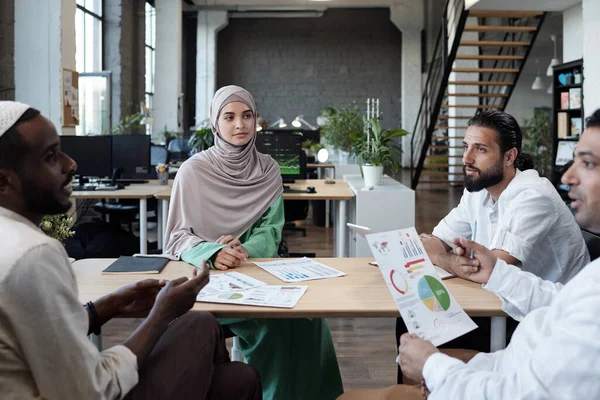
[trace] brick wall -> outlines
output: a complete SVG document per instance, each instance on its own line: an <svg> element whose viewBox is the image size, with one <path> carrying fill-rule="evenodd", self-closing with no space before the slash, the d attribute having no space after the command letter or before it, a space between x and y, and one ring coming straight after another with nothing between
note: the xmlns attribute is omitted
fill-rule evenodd
<svg viewBox="0 0 600 400"><path fill-rule="evenodd" d="M343 106L355 101L363 111L367 97L378 97L380 101L380 110L384 113L383 126L397 126L400 119L401 71L401 34L390 20L389 9L330 9L321 18L275 19L230 19L229 25L218 34L217 85L237 84L246 88L256 97L260 117L273 121L282 116L289 124L296 115L303 114L308 122L313 123L324 107L335 105Z"/></svg>
<svg viewBox="0 0 600 400"><path fill-rule="evenodd" d="M0 2L0 100L15 100L14 64L14 0L5 0Z"/></svg>

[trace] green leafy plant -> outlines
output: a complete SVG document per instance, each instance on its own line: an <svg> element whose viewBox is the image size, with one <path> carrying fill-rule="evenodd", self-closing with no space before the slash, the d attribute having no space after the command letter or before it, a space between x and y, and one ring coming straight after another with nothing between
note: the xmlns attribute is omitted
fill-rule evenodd
<svg viewBox="0 0 600 400"><path fill-rule="evenodd" d="M394 172L398 171L399 165L396 157L402 153L401 149L394 141L394 139L409 134L405 129L396 129L390 130L382 128L380 121L374 118L368 120L365 116L364 120L365 132L352 135L355 142L353 153L358 159L360 164L376 166L382 166L389 169Z"/></svg>
<svg viewBox="0 0 600 400"><path fill-rule="evenodd" d="M143 113L137 112L126 116L113 128L112 133L114 135L124 134L132 129L136 129L141 127L141 122L144 117Z"/></svg>
<svg viewBox="0 0 600 400"><path fill-rule="evenodd" d="M542 109L534 109L532 119L526 119L523 128L524 133L523 135L522 152L530 155L533 157L535 169L539 172L540 176L550 177L551 173L551 167L553 151L551 124L549 115Z"/></svg>
<svg viewBox="0 0 600 400"><path fill-rule="evenodd" d="M202 127L194 132L190 138L188 142L189 147L192 154L205 150L214 145L214 136L211 128L208 123L208 121L204 121Z"/></svg>
<svg viewBox="0 0 600 400"><path fill-rule="evenodd" d="M162 136L165 143L167 146L169 143L169 142L177 137L177 133L172 131L169 131L166 125L165 125L164 129L162 132Z"/></svg>
<svg viewBox="0 0 600 400"><path fill-rule="evenodd" d="M321 127L321 135L326 142L334 148L348 152L352 151L354 143L353 136L362 132L364 128L364 123L357 106L355 104L344 108L331 107L324 110L322 115L325 122Z"/></svg>
<svg viewBox="0 0 600 400"><path fill-rule="evenodd" d="M72 222L72 218L68 217L64 214L60 214L56 215L48 215L43 217L40 227L45 234L61 242L65 239L74 235L75 232L70 229Z"/></svg>

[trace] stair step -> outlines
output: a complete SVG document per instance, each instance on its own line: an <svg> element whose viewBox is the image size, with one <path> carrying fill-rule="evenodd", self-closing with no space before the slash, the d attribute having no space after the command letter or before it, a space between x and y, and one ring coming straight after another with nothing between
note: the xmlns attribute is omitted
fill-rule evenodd
<svg viewBox="0 0 600 400"><path fill-rule="evenodd" d="M525 58L524 56L512 55L462 55L460 54L455 56L457 60L524 60Z"/></svg>
<svg viewBox="0 0 600 400"><path fill-rule="evenodd" d="M452 184L450 183L462 184L462 180L457 180L453 181L447 180L419 180L418 184Z"/></svg>
<svg viewBox="0 0 600 400"><path fill-rule="evenodd" d="M470 17L485 18L532 18L539 17L545 13L542 11L516 11L494 10L472 10L468 12Z"/></svg>
<svg viewBox="0 0 600 400"><path fill-rule="evenodd" d="M452 117L445 115L443 115L438 117L439 120L457 119L468 119L466 120L473 118L470 116L452 116Z"/></svg>
<svg viewBox="0 0 600 400"><path fill-rule="evenodd" d="M465 26L464 30L468 32L533 32L538 29L534 26L505 26L483 25L469 25Z"/></svg>
<svg viewBox="0 0 600 400"><path fill-rule="evenodd" d="M519 41L490 41L468 40L461 40L460 45L463 46L495 46L500 47L509 46L514 47L525 46L529 46L531 42Z"/></svg>
<svg viewBox="0 0 600 400"><path fill-rule="evenodd" d="M446 140L455 139L459 140L460 139L464 139L464 136L452 136L454 137L446 136L435 136L431 139L439 139ZM457 147L460 148L462 148L462 146Z"/></svg>
<svg viewBox="0 0 600 400"><path fill-rule="evenodd" d="M447 155L441 154L443 155L428 155L425 157L432 159L449 158L461 158L464 156L460 155Z"/></svg>
<svg viewBox="0 0 600 400"><path fill-rule="evenodd" d="M421 173L422 177L423 175L434 176L440 176L457 175L461 175L465 174L461 171L461 172L436 171L429 171L423 170Z"/></svg>
<svg viewBox="0 0 600 400"><path fill-rule="evenodd" d="M486 109L503 109L503 107L502 106L492 105L453 105L443 104L442 103L441 108L465 108Z"/></svg>
<svg viewBox="0 0 600 400"><path fill-rule="evenodd" d="M440 130L447 130L449 127L446 125L437 125L433 128L435 129ZM455 126L450 128L454 129L466 129L469 127L467 126Z"/></svg>
<svg viewBox="0 0 600 400"><path fill-rule="evenodd" d="M463 73L518 73L520 69L516 68L454 68L453 67L452 72Z"/></svg>
<svg viewBox="0 0 600 400"><path fill-rule="evenodd" d="M452 97L480 97L484 98L503 97L508 97L508 94L496 93L490 94L484 93L486 94L478 93L446 93L445 96Z"/></svg>
<svg viewBox="0 0 600 400"><path fill-rule="evenodd" d="M430 144L429 149L460 149L464 147L462 146L456 146L438 145L431 145Z"/></svg>
<svg viewBox="0 0 600 400"><path fill-rule="evenodd" d="M455 81L449 81L448 84L451 85L467 85L488 86L510 86L514 85L514 83L510 81Z"/></svg>
<svg viewBox="0 0 600 400"><path fill-rule="evenodd" d="M464 166L461 164L423 164L423 168L426 169L436 169L443 168L458 167L462 168Z"/></svg>

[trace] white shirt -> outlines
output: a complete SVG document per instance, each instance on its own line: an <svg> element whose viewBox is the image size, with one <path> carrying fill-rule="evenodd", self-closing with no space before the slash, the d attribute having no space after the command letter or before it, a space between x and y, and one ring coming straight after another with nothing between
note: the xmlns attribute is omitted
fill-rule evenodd
<svg viewBox="0 0 600 400"><path fill-rule="evenodd" d="M30 221L0 206L0 296L0 400L56 399L67 400L123 398L138 382L137 357L126 346L118 346L99 352L87 338L88 322L87 312L78 299L75 275L63 246L57 241L48 237Z"/></svg>
<svg viewBox="0 0 600 400"><path fill-rule="evenodd" d="M589 254L579 227L572 214L550 182L545 178L541 178L535 170L517 171L516 175L495 203L487 190L472 193L465 190L458 206L451 211L433 230L433 235L450 244L453 238L469 238L491 249L501 249L520 261L523 269L547 280L555 282L567 282L581 270L590 261ZM472 238L475 221L477 221L476 237Z"/></svg>
<svg viewBox="0 0 600 400"><path fill-rule="evenodd" d="M600 399L600 319L600 259L590 264L559 291L554 292L552 305L535 308L520 322L507 349L491 353L479 353L468 364L440 353L430 356L425 363L423 375L431 393L428 400L515 400L519 399L536 400Z"/></svg>

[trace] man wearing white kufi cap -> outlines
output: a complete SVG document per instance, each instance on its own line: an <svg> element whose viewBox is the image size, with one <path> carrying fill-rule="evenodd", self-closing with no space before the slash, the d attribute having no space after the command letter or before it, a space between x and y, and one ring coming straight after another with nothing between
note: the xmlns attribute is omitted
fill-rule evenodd
<svg viewBox="0 0 600 400"><path fill-rule="evenodd" d="M230 363L221 329L214 317L207 313L187 312L195 302L196 295L208 281L208 268L196 269L193 278L181 278L171 281L148 279L123 288L83 307L79 302L74 272L62 244L43 234L39 227L43 215L65 213L70 207L71 183L77 164L60 150L60 139L53 124L36 110L24 104L10 101L0 102L0 400L65 399L172 399L260 399L262 394L259 376L252 368L243 363ZM86 337L91 333L99 334L102 325L113 317L128 314L150 313L148 317L124 344L99 352Z"/></svg>

